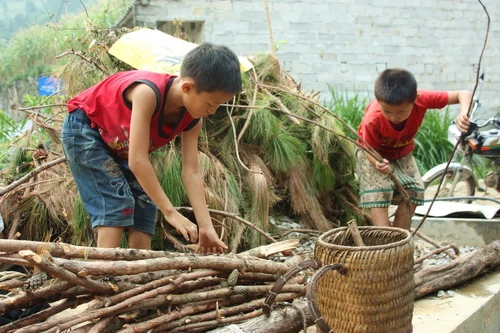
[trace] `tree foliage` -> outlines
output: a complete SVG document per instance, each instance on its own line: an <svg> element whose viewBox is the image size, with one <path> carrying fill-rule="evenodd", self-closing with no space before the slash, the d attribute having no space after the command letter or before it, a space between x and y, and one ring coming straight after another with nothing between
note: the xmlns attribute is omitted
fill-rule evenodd
<svg viewBox="0 0 500 333"><path fill-rule="evenodd" d="M55 25L64 25L66 20L70 20L72 15L86 10L86 7L96 4L97 0L62 1L54 0L37 1L33 0L18 0L14 1L4 0L0 0L0 40L8 41L13 38L18 31L25 29L33 25L42 26L50 24Z"/></svg>
<svg viewBox="0 0 500 333"><path fill-rule="evenodd" d="M54 74L58 68L68 62L68 58L59 56L69 50L88 49L90 44L88 39L98 32L105 34L108 28L114 26L125 12L126 7L129 3L122 0L119 1L104 1L85 10L63 24L50 23L46 25L32 25L16 33L14 37L7 41L0 42L0 89L8 87L18 80L24 81L30 78L35 78L43 74L47 75Z"/></svg>

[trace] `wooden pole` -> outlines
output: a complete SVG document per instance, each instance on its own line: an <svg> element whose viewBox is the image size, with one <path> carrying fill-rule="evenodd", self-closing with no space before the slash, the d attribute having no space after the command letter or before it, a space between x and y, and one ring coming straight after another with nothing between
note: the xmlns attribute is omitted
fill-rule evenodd
<svg viewBox="0 0 500 333"><path fill-rule="evenodd" d="M266 14L266 17L269 34L269 39L271 55L275 56L276 54L276 47L275 45L273 36L271 23L269 11L268 2L267 0L264 0L264 6Z"/></svg>
<svg viewBox="0 0 500 333"><path fill-rule="evenodd" d="M354 240L355 245L358 246L365 246L365 245L363 241L358 228L355 220L353 219L347 223L348 227L349 230Z"/></svg>

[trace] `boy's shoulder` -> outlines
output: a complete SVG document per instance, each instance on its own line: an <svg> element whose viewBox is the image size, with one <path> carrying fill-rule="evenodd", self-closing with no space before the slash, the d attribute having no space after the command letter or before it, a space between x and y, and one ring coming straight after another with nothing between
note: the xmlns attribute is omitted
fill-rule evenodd
<svg viewBox="0 0 500 333"><path fill-rule="evenodd" d="M139 76L137 77L144 76L150 76L165 77L176 76L167 73L157 72L146 70L131 69L131 70L120 71L112 74L111 73L110 77L115 76Z"/></svg>
<svg viewBox="0 0 500 333"><path fill-rule="evenodd" d="M418 95L416 103L417 106L428 108L442 108L448 104L448 92L443 90L418 90Z"/></svg>
<svg viewBox="0 0 500 333"><path fill-rule="evenodd" d="M439 96L443 94L447 94L447 91L443 90L436 90L422 89L418 89L417 92L419 96Z"/></svg>
<svg viewBox="0 0 500 333"><path fill-rule="evenodd" d="M129 84L132 82L151 82L154 84L161 84L168 81L172 77L176 76L165 73L162 73L144 70L129 70L115 73L108 77L105 81L114 82L121 84Z"/></svg>
<svg viewBox="0 0 500 333"><path fill-rule="evenodd" d="M374 98L368 103L365 109L365 113L369 112L380 111L381 108L379 102Z"/></svg>

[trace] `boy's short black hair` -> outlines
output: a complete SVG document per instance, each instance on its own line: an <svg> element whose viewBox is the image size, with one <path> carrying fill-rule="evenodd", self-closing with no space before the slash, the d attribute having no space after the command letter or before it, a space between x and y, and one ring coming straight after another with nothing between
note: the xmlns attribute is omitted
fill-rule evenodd
<svg viewBox="0 0 500 333"><path fill-rule="evenodd" d="M406 102L410 103L414 103L417 97L417 82L412 73L406 70L398 68L391 69L386 69L380 73L375 82L374 94L377 100L390 105L398 105Z"/></svg>
<svg viewBox="0 0 500 333"><path fill-rule="evenodd" d="M180 71L180 76L193 78L197 92L207 92L222 91L236 94L242 90L242 84L240 64L237 55L227 47L222 45L216 45L209 43L204 43L191 50L185 57L182 63Z"/></svg>

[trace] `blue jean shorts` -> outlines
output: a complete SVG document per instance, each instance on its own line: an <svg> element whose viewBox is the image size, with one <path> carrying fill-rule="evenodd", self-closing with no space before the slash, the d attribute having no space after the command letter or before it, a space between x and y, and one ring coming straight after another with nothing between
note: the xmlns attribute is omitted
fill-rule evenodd
<svg viewBox="0 0 500 333"><path fill-rule="evenodd" d="M114 156L100 136L97 129L91 127L91 123L84 111L77 109L66 116L62 129L62 142L67 161L78 188L83 203L91 219L93 229L100 226L132 228L151 235L155 232L157 208L141 187L128 165L128 161Z"/></svg>

